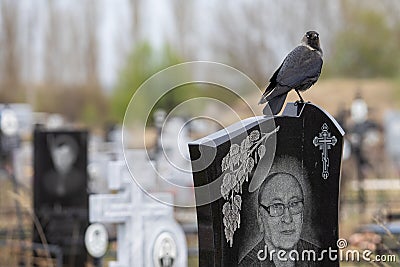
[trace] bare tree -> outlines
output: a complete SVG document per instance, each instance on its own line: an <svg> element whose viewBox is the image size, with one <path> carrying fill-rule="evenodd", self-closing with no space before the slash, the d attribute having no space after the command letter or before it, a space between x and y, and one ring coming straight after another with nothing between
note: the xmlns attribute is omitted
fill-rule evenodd
<svg viewBox="0 0 400 267"><path fill-rule="evenodd" d="M98 90L99 88L98 65L98 40L97 36L98 14L97 6L94 0L87 0L85 8L85 35L87 39L86 42L85 56L86 78L86 82L89 87Z"/></svg>
<svg viewBox="0 0 400 267"><path fill-rule="evenodd" d="M307 0L299 2L286 0L279 1L256 0L228 3L219 6L216 16L216 27L213 36L212 43L217 55L224 55L223 61L244 72L252 78L258 86L262 87L266 85L269 78L282 61L285 55L299 43L302 36L307 30L318 30L321 34L323 48L327 48L336 28L341 26L336 20L340 21L340 8L335 8L335 5L341 6L339 1L319 1Z"/></svg>
<svg viewBox="0 0 400 267"><path fill-rule="evenodd" d="M194 15L193 2L187 1L174 0L171 2L172 6L172 11L174 20L176 35L175 33L168 43L174 44L173 46L177 48L176 50L179 51L180 55L186 58L190 58L192 55L192 45L190 41L192 36L193 28L193 24L195 17Z"/></svg>
<svg viewBox="0 0 400 267"><path fill-rule="evenodd" d="M82 2L80 8L67 4L63 6L59 1L48 0L46 7L47 9L46 40L44 44L45 72L45 84L38 94L52 96L54 99L41 99L37 101L42 110L63 113L73 120L78 119L86 118L88 122L94 121L96 117L105 118L106 104L101 87L98 70L99 66L98 27L99 23L98 8L98 2L93 0L86 0ZM64 101L67 99L75 99L72 101ZM100 111L103 115L98 115Z"/></svg>
<svg viewBox="0 0 400 267"><path fill-rule="evenodd" d="M84 57L88 51L83 50L88 37L85 28L85 20L84 13L85 9L69 9L59 6L57 1L47 0L47 24L44 47L45 67L45 79L48 86L54 89L61 88L66 85L81 85L85 82L87 66L85 64L86 57Z"/></svg>
<svg viewBox="0 0 400 267"><path fill-rule="evenodd" d="M266 71L271 69L268 62L276 63L272 53L271 38L267 38L270 32L270 26L271 22L263 16L260 16L260 10L265 9L264 2L260 1L255 5L250 5L243 2L235 2L235 5L221 5L217 13L218 23L215 29L213 44L216 49L217 54L224 56L223 60L227 63L249 75L259 86L265 83Z"/></svg>
<svg viewBox="0 0 400 267"><path fill-rule="evenodd" d="M21 70L18 45L19 45L18 26L19 28L19 15L18 2L10 0L3 0L0 2L1 26L1 37L0 41L1 61L1 96L3 101L14 101L21 97L21 79L20 70Z"/></svg>
<svg viewBox="0 0 400 267"><path fill-rule="evenodd" d="M62 25L60 22L60 18L61 14L56 10L54 1L48 0L47 3L47 15L48 21L45 36L45 41L44 45L45 49L44 60L45 71L44 69L45 83L50 87L55 87L60 80L60 76L63 72L60 72L60 65L63 65L64 69L66 62L59 60L61 52L60 46L62 41L60 36L63 32Z"/></svg>
<svg viewBox="0 0 400 267"><path fill-rule="evenodd" d="M42 63L35 60L36 47L36 43L40 37L37 33L39 24L37 22L38 14L38 10L36 5L32 5L29 13L25 17L23 27L25 30L23 37L25 37L21 41L22 58L20 62L22 67L21 71L23 72L23 85L26 96L26 101L33 106L35 106L35 86L34 81L36 80L38 73L34 71Z"/></svg>
<svg viewBox="0 0 400 267"><path fill-rule="evenodd" d="M138 42L141 38L141 31L140 33L141 27L141 16L140 16L142 5L142 1L140 0L130 0L130 2L132 13L132 22L133 26L132 27L133 31L132 35L135 42Z"/></svg>
<svg viewBox="0 0 400 267"><path fill-rule="evenodd" d="M115 49L115 57L119 60L121 65L125 64L124 59L128 58L129 55L132 51L136 44L140 43L143 39L142 32L142 18L141 13L142 15L143 9L142 0L128 0L127 4L129 9L130 17L130 25L124 25L124 27L127 27L126 34L120 35L122 34L116 36L114 45Z"/></svg>

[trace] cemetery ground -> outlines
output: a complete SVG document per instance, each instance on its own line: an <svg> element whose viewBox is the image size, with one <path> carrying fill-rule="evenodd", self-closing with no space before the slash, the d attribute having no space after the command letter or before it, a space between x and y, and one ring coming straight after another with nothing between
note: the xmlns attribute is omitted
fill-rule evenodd
<svg viewBox="0 0 400 267"><path fill-rule="evenodd" d="M341 105L348 109L357 91L361 90L363 96L370 109L370 117L382 125L385 111L389 109L400 109L400 83L381 79L373 80L353 80L343 79L327 80L323 79L303 94L304 98L316 104L335 116ZM371 223L378 224L385 223L387 213L395 214L400 213L400 189L395 187L376 190L372 187L365 191L365 209L361 212L357 185L355 157L351 157L342 163L341 193L341 206L339 214L339 236L348 240L362 225ZM33 208L31 187L29 185L30 178L25 179L29 182L21 187L18 195L14 195L12 183L0 172L0 266L15 266L21 257L31 257L30 253L19 249L21 234L25 238L23 244L28 246L32 235ZM399 184L400 173L395 167L390 158L385 153L383 139L373 147L367 148L366 153L372 161L372 166L363 170L366 180L378 184L385 179L396 179ZM115 260L116 243L111 242L104 262ZM19 231L20 227L15 210L15 201L19 202L21 206L23 233ZM197 245L197 238L191 234L187 239L188 247L194 249ZM198 266L198 260L196 256L189 256L188 266ZM341 266L374 266L368 263L342 263ZM294 101L298 98L295 93L290 93L287 101ZM27 176L32 175L32 166L25 166ZM195 214L193 210L188 213L192 222L196 221ZM398 244L397 251L392 251L400 258L400 244ZM259 93L254 93L254 103L258 103ZM231 122L231 117L225 119ZM392 266L388 264L384 266Z"/></svg>

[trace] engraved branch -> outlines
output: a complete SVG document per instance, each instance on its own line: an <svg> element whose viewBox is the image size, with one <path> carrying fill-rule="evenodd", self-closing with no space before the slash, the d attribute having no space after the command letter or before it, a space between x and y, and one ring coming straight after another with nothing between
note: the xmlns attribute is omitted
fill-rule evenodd
<svg viewBox="0 0 400 267"><path fill-rule="evenodd" d="M232 248L233 242L233 236L235 232L240 226L240 214L242 201L241 196L243 183L248 181L249 175L260 159L264 157L266 150L265 142L271 135L279 130L279 126L276 129L269 133L261 133L257 130L252 131L245 139L243 139L240 145L236 144L232 144L228 153L222 160L221 166L223 173L223 179L221 187L221 194L226 201L222 207L224 229L226 239Z"/></svg>

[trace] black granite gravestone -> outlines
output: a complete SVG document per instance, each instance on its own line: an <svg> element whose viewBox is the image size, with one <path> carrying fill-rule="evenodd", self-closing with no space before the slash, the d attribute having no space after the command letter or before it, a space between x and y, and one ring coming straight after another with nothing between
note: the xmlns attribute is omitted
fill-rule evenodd
<svg viewBox="0 0 400 267"><path fill-rule="evenodd" d="M272 266L283 261L295 261L295 266L338 266L339 262L333 251L330 256L328 250L337 250L338 230L338 204L343 136L344 132L330 115L313 104L305 103L289 103L281 117L256 117L245 120L218 132L189 144L196 196L199 243L199 266Z"/></svg>
<svg viewBox="0 0 400 267"><path fill-rule="evenodd" d="M84 245L84 232L89 224L88 219L87 167L87 131L51 131L35 130L34 135L34 179L33 183L34 193L34 211L43 229L38 229L37 225L34 225L33 242L42 244L45 240L49 244L58 246L62 249L64 266L84 266L87 254ZM46 240L40 235L42 230Z"/></svg>

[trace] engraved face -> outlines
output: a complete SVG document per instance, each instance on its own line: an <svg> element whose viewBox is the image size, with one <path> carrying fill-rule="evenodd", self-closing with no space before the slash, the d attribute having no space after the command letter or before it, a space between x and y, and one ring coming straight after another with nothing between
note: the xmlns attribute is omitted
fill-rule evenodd
<svg viewBox="0 0 400 267"><path fill-rule="evenodd" d="M75 141L70 136L66 135L59 135L50 140L49 140L51 156L52 155L54 166L58 173L64 175L69 172L75 162L77 158L77 145Z"/></svg>
<svg viewBox="0 0 400 267"><path fill-rule="evenodd" d="M175 262L177 258L177 245L171 233L167 232L162 232L157 238L154 244L153 253L153 263L155 267L170 266L176 266Z"/></svg>
<svg viewBox="0 0 400 267"><path fill-rule="evenodd" d="M272 244L275 248L288 250L294 248L299 240L301 235L303 220L303 207L304 203L303 192L299 183L296 178L289 174L285 173L278 173L265 183L267 184L261 186L259 194L259 212L264 231L264 239Z"/></svg>

